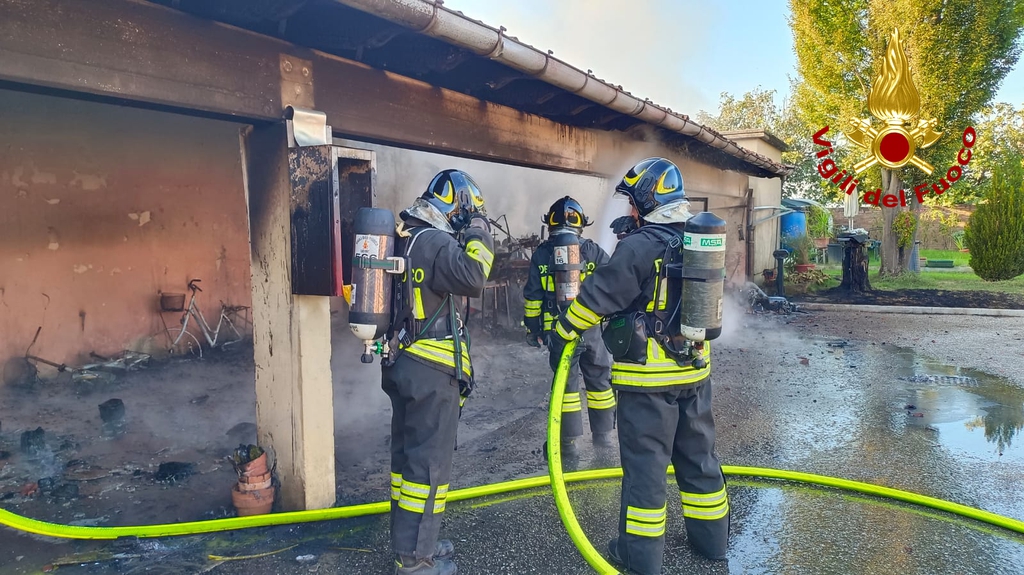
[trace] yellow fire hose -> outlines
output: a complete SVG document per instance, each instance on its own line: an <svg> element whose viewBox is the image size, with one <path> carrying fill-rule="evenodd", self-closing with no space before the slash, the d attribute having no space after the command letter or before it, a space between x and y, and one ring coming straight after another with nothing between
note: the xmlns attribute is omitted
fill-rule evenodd
<svg viewBox="0 0 1024 575"><path fill-rule="evenodd" d="M588 563L601 575L619 574L593 546L580 527L567 495L566 483L621 478L622 468L609 468L563 473L560 451L561 411L565 385L576 341L567 344L554 377L547 436L549 475L516 480L456 490L448 493L448 500L453 502L548 486L552 489L560 517L572 540ZM171 524L111 527L90 527L61 525L28 518L0 509L0 524L22 531L50 537L73 539L110 540L125 537L150 538L193 535L242 529L350 518L390 512L390 501L384 501L345 507ZM725 475L790 481L836 488L916 504L973 519L1024 534L1024 522L982 510L927 496L866 483L801 472L756 467L722 466Z"/></svg>
<svg viewBox="0 0 1024 575"><path fill-rule="evenodd" d="M563 476L560 451L561 411L566 381L571 367L571 361L578 339L568 343L563 351L554 379L550 404L547 447L550 481L559 515L572 540L591 567L600 575L618 575L620 571L613 566L596 550L580 527L566 492L565 482L571 474ZM916 504L974 519L1024 534L1024 522L967 506L910 492L849 480L801 472L754 467L722 466L724 475L777 479L838 488ZM621 478L621 468L616 468L617 476ZM670 465L667 473L674 473Z"/></svg>

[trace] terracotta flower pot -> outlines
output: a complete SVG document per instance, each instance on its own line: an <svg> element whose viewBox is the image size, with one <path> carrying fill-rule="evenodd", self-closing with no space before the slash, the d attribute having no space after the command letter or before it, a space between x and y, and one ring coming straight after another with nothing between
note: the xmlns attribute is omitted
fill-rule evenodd
<svg viewBox="0 0 1024 575"><path fill-rule="evenodd" d="M831 238L825 237L821 238L814 238L814 242L816 249L827 249L830 239Z"/></svg>
<svg viewBox="0 0 1024 575"><path fill-rule="evenodd" d="M797 273L803 273L810 270L815 268L815 264L796 264L795 268Z"/></svg>
<svg viewBox="0 0 1024 575"><path fill-rule="evenodd" d="M237 488L240 486L236 484L232 490L232 500L239 516L248 516L266 514L270 512L274 502L275 495L273 486L265 489L249 491L241 491Z"/></svg>
<svg viewBox="0 0 1024 575"><path fill-rule="evenodd" d="M240 491L253 491L265 489L271 485L271 472L268 472L263 475L255 476L244 476L239 478L238 487Z"/></svg>
<svg viewBox="0 0 1024 575"><path fill-rule="evenodd" d="M267 454L265 453L248 463L239 465L239 469L243 477L247 477L262 476L268 472L267 461Z"/></svg>

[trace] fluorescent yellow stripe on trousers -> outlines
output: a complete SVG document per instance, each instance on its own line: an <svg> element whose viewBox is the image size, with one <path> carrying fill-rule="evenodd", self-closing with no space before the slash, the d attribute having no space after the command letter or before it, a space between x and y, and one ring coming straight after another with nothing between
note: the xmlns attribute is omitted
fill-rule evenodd
<svg viewBox="0 0 1024 575"><path fill-rule="evenodd" d="M587 391L588 409L610 409L616 406L613 390L609 389L602 391Z"/></svg>
<svg viewBox="0 0 1024 575"><path fill-rule="evenodd" d="M425 511L426 501L430 493L430 486L409 481L403 479L402 485L400 489L400 496L398 506L403 509L414 513L423 514Z"/></svg>
<svg viewBox="0 0 1024 575"><path fill-rule="evenodd" d="M433 509L434 514L445 512L447 495L449 488L449 484L439 485L436 492Z"/></svg>
<svg viewBox="0 0 1024 575"><path fill-rule="evenodd" d="M563 413L576 412L581 411L581 400L579 392L572 392L570 393L565 393L563 401L562 410Z"/></svg>
<svg viewBox="0 0 1024 575"><path fill-rule="evenodd" d="M400 498L400 492L402 484L402 475L391 471L391 499L397 502Z"/></svg>
<svg viewBox="0 0 1024 575"><path fill-rule="evenodd" d="M713 493L703 494L681 492L681 497L684 517L702 520L716 520L725 517L729 511L728 497L724 486L720 490Z"/></svg>
<svg viewBox="0 0 1024 575"><path fill-rule="evenodd" d="M479 240L472 240L467 243L465 250L466 254L471 258L479 262L482 266L485 277L489 277L494 258L494 254Z"/></svg>
<svg viewBox="0 0 1024 575"><path fill-rule="evenodd" d="M667 519L667 506L657 509L651 509L628 506L626 517L626 533L638 536L647 537L660 537L665 534Z"/></svg>

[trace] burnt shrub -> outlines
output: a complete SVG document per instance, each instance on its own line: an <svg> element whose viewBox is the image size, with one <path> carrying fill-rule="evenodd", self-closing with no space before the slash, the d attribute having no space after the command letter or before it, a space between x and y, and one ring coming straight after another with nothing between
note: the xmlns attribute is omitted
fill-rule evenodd
<svg viewBox="0 0 1024 575"><path fill-rule="evenodd" d="M1024 174L1019 157L1002 163L994 173L985 197L985 203L981 204L972 215L965 231L965 242L970 254L969 264L977 275L987 281L1009 280L1024 274Z"/></svg>

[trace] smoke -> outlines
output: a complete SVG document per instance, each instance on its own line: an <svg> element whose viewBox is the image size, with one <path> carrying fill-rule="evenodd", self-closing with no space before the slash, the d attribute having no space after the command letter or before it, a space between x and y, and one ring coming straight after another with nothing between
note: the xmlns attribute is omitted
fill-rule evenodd
<svg viewBox="0 0 1024 575"><path fill-rule="evenodd" d="M442 169L460 169L471 175L481 188L488 216L504 227L506 218L512 235L517 237L541 233L543 218L551 204L567 194L580 201L587 215L599 225L605 220L605 199L611 192L611 185L603 178L497 164L430 153L355 142L345 142L341 145L374 150L377 156L376 205L397 213L411 204L415 198L422 194L433 177Z"/></svg>
<svg viewBox="0 0 1024 575"><path fill-rule="evenodd" d="M716 344L727 346L731 346L736 344L746 326L747 320L747 315L745 310L738 301L727 293L723 300L722 334L715 341Z"/></svg>

